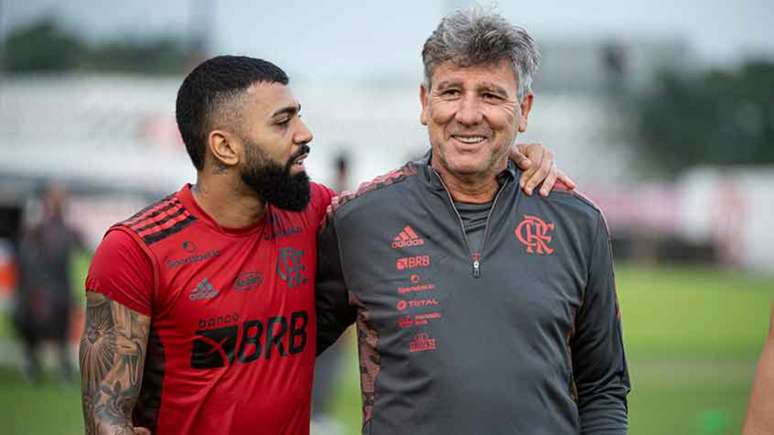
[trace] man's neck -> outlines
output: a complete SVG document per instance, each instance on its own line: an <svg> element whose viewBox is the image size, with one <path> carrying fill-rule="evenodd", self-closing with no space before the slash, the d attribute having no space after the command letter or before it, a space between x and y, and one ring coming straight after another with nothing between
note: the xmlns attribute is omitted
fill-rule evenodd
<svg viewBox="0 0 774 435"><path fill-rule="evenodd" d="M266 212L266 204L260 199L248 188L236 180L229 180L230 177L220 177L216 179L198 176L196 184L192 188L192 193L197 205L219 225L223 227L236 229L247 227L259 221Z"/></svg>
<svg viewBox="0 0 774 435"><path fill-rule="evenodd" d="M435 169L443 181L447 189L452 197L453 201L458 202L480 204L491 202L499 189L499 184L497 181L496 173L488 174L478 174L466 176L455 174L448 170L434 158L431 165Z"/></svg>

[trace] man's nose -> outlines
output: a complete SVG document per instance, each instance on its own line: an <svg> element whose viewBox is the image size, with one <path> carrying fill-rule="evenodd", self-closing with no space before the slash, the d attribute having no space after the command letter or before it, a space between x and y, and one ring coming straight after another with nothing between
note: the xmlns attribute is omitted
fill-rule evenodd
<svg viewBox="0 0 774 435"><path fill-rule="evenodd" d="M302 120L299 120L299 127L298 131L294 134L294 143L301 144L306 144L312 141L313 135L311 131Z"/></svg>
<svg viewBox="0 0 774 435"><path fill-rule="evenodd" d="M456 121L464 125L475 125L481 123L483 116L478 98L472 95L464 95L459 101L459 105L455 117Z"/></svg>

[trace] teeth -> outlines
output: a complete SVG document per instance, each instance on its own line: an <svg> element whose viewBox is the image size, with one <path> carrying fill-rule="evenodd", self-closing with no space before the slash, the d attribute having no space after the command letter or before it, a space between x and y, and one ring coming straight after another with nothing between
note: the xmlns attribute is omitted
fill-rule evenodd
<svg viewBox="0 0 774 435"><path fill-rule="evenodd" d="M458 141L469 144L473 144L481 142L486 138L482 136L455 136Z"/></svg>

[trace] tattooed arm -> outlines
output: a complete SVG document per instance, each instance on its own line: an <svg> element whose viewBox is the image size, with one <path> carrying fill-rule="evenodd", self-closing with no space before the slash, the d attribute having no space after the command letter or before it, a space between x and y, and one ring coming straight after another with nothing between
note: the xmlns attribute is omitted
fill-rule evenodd
<svg viewBox="0 0 774 435"><path fill-rule="evenodd" d="M82 404L87 435L149 433L142 429L135 430L132 426L131 414L140 391L150 323L150 318L114 301L99 293L87 291L87 308L85 328L80 344L79 355L82 378Z"/></svg>

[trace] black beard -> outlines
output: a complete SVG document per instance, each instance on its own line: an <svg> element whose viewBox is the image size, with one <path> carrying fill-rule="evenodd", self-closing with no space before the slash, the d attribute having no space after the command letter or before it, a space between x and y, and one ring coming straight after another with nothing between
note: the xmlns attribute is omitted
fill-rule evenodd
<svg viewBox="0 0 774 435"><path fill-rule="evenodd" d="M300 156L309 152L309 147L304 145L290 157L284 167L263 156L258 147L253 144L248 144L247 161L246 168L241 171L241 179L249 187L264 201L282 209L293 211L302 211L310 201L310 185L309 178L305 171L292 175L291 170L294 161Z"/></svg>

